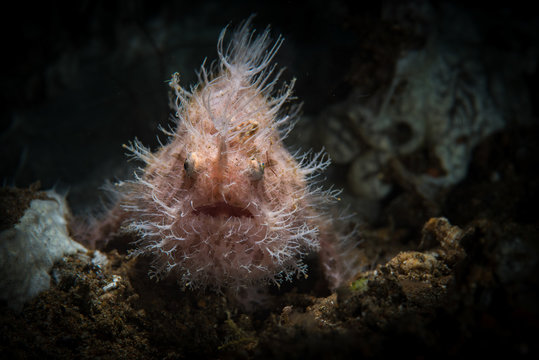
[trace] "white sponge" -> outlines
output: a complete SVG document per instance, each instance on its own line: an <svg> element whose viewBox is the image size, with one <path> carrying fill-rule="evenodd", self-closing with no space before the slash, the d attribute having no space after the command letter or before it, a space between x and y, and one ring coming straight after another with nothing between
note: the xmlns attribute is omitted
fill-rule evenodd
<svg viewBox="0 0 539 360"><path fill-rule="evenodd" d="M17 311L21 310L24 303L43 291L50 288L50 277L49 273L54 263L66 255L78 252L87 252L84 247L70 238L68 234L66 217L68 210L64 197L51 190L46 192L50 200L33 200L18 223L14 227L0 232L0 299L6 301L9 307Z"/></svg>

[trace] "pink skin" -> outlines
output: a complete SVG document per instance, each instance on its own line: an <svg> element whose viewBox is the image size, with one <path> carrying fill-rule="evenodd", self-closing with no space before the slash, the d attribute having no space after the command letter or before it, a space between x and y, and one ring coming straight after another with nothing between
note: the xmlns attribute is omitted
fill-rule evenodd
<svg viewBox="0 0 539 360"><path fill-rule="evenodd" d="M234 35L227 49L223 50L224 30L220 36L218 48L220 61L210 76L202 67L199 86L190 94L179 86L179 75L175 74L170 84L176 95L172 105L176 116L177 126L174 132L165 132L170 136L169 143L153 154L136 141L128 147L146 166L135 180L118 184L118 204L101 223L94 228L89 241L102 241L110 236L110 229L136 233L138 237L136 255L154 255L152 275L163 276L173 272L183 286L236 290L259 286L265 283L282 281L307 272L301 258L318 251L332 289L346 280L350 272L345 269L341 256L344 243L333 229L332 220L325 212L338 195L338 191L326 191L312 185L313 178L330 163L323 153L302 155L297 159L284 148L282 140L293 126L290 120L296 114L284 111L283 106L291 94L291 86L285 87L277 97L271 93L280 73L270 79L273 69L269 64L283 40L279 39L273 45L269 42L268 29L256 38L250 31L247 21Z"/></svg>

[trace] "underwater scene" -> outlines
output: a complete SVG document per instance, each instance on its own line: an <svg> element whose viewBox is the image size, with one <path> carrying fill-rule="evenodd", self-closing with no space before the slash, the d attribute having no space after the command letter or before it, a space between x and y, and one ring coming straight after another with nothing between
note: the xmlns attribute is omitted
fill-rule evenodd
<svg viewBox="0 0 539 360"><path fill-rule="evenodd" d="M284 2L140 1L19 4L7 14L13 21L3 23L6 68L1 78L3 106L0 130L0 354L3 359L311 359L381 358L397 355L417 358L506 355L535 358L539 353L539 230L538 226L539 102L539 16L530 7L508 4L504 7L476 6L464 1L387 1L368 3L341 0Z"/></svg>

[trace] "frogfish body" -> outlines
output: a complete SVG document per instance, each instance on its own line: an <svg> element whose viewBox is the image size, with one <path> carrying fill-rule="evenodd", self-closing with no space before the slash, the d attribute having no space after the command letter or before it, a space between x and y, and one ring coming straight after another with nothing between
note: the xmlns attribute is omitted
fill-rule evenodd
<svg viewBox="0 0 539 360"><path fill-rule="evenodd" d="M293 82L274 92L280 73L271 62L282 42L282 37L272 42L267 29L257 36L250 28L248 20L234 32L230 41L225 45L226 28L221 32L218 43L218 60L209 71L202 66L197 86L188 91L181 87L179 74L174 74L170 82L175 123L175 131L165 131L169 137L168 143L153 153L136 141L127 146L136 157L146 164L135 176L135 180L117 183L118 203L94 231L94 237L108 238L103 231L134 233L137 238L135 254L153 256L152 275L159 277L169 274L177 277L180 284L194 288L241 289L289 279L308 272L303 260L310 253L318 253L330 287L336 288L349 277L350 271L344 253L354 234L339 235L328 211L340 192L333 190L325 190L314 181L317 175L331 163L324 152L291 155L281 141L291 131L299 106L286 107L292 91Z"/></svg>

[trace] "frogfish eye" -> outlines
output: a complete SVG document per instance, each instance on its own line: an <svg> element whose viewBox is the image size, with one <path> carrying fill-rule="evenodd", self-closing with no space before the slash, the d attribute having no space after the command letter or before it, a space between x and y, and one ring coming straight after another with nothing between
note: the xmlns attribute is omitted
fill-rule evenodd
<svg viewBox="0 0 539 360"><path fill-rule="evenodd" d="M251 159L250 163L249 164L248 174L250 179L254 181L257 181L262 179L264 175L264 168L265 168L264 164L259 161L255 159Z"/></svg>
<svg viewBox="0 0 539 360"><path fill-rule="evenodd" d="M194 152L188 154L186 158L183 166L187 176L192 177L196 176L196 170L198 165L198 158L196 153Z"/></svg>

